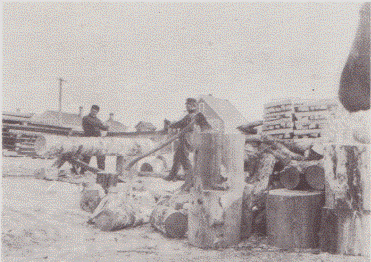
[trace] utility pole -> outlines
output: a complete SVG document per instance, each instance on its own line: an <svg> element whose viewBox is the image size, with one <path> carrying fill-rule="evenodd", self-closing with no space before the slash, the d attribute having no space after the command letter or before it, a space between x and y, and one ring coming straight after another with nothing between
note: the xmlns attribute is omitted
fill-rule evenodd
<svg viewBox="0 0 371 262"><path fill-rule="evenodd" d="M63 80L65 82L67 81L61 78L58 78L59 82L59 108L58 121L60 126L62 126L62 119L61 115L62 111L62 84Z"/></svg>
<svg viewBox="0 0 371 262"><path fill-rule="evenodd" d="M58 78L59 82L59 112L63 111L62 110L62 84L63 80L65 82L67 82L67 81L61 78Z"/></svg>

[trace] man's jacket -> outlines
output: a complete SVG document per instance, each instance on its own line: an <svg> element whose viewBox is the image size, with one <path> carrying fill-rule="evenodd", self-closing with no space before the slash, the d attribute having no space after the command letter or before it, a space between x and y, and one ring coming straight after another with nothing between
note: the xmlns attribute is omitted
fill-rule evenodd
<svg viewBox="0 0 371 262"><path fill-rule="evenodd" d="M205 131L206 130L211 129L211 126L207 121L205 117L201 112L191 111L181 120L172 124L168 127L178 129L183 129L185 128L191 123L192 119L195 119L194 124L190 126L186 133L179 138L179 149L185 149L183 150L193 151L192 133L194 132L197 127L195 126L199 126L201 132Z"/></svg>
<svg viewBox="0 0 371 262"><path fill-rule="evenodd" d="M92 117L89 113L89 115L83 117L82 124L82 125L84 132L84 136L91 137L100 137L101 135L101 130L103 130L105 131L109 129L96 117Z"/></svg>

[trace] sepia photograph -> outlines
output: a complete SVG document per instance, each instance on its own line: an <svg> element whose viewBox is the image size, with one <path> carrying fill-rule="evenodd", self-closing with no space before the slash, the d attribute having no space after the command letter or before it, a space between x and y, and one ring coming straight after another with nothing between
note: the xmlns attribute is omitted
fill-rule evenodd
<svg viewBox="0 0 371 262"><path fill-rule="evenodd" d="M2 6L2 73L1 94L2 116L1 199L1 261L89 261L240 262L357 262L370 261L371 240L370 105L370 2L157 2L71 1L67 2L3 1Z"/></svg>

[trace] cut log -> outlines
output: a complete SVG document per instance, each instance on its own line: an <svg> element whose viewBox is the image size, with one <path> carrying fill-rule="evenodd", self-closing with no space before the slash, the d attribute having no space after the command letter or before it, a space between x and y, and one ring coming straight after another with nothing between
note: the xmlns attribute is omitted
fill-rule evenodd
<svg viewBox="0 0 371 262"><path fill-rule="evenodd" d="M324 196L323 192L292 191L285 189L278 189L269 191L267 201L267 216L268 238L269 244L281 248L316 248L319 243L318 235L320 228L321 209L324 203Z"/></svg>
<svg viewBox="0 0 371 262"><path fill-rule="evenodd" d="M142 194L138 193L134 195L128 195L122 192L118 193L109 192L101 201L89 220L88 223L93 224L103 231L110 231L122 229L128 227L134 227L149 222L151 212L152 212L155 206L155 201L152 195L147 192Z"/></svg>
<svg viewBox="0 0 371 262"><path fill-rule="evenodd" d="M320 245L321 251L336 254L359 255L370 256L370 232L371 216L369 211L365 211L361 212L348 210L336 210L327 208L323 208L322 213L320 237Z"/></svg>
<svg viewBox="0 0 371 262"><path fill-rule="evenodd" d="M305 179L305 180L311 188L316 190L320 190L320 191L325 189L325 179L324 170L323 166L319 165L312 165L304 169Z"/></svg>
<svg viewBox="0 0 371 262"><path fill-rule="evenodd" d="M151 215L150 221L151 225L164 234L170 238L180 238L184 237L188 227L188 222L186 213L182 210L176 210L172 207L162 205L158 205L154 210Z"/></svg>
<svg viewBox="0 0 371 262"><path fill-rule="evenodd" d="M293 161L281 171L279 175L281 184L286 188L291 190L298 189L308 189L310 188L306 180L305 170L310 167L315 166L321 166L321 162L319 161ZM316 178L316 175L312 175L315 177L309 177L313 180L317 179ZM312 183L316 186L316 180ZM312 168L307 171L312 172Z"/></svg>
<svg viewBox="0 0 371 262"><path fill-rule="evenodd" d="M151 225L158 230L168 237L173 238L182 238L185 234L188 228L188 219L186 206L190 199L190 194L184 194L180 195L176 194L171 196L168 195L163 197L158 201L157 205L151 215L150 220Z"/></svg>
<svg viewBox="0 0 371 262"><path fill-rule="evenodd" d="M99 185L95 184L92 186L86 186L81 193L80 205L81 209L87 212L92 213L93 213L98 206L105 194L103 188Z"/></svg>
<svg viewBox="0 0 371 262"><path fill-rule="evenodd" d="M38 155L46 157L56 157L62 154L70 153L74 154L79 151L82 155L120 155L126 157L131 157L139 155L149 151L154 147L154 143L149 139L104 137L69 137L50 135L42 134L44 135L38 137L35 142L35 150Z"/></svg>
<svg viewBox="0 0 371 262"><path fill-rule="evenodd" d="M366 210L370 210L370 173L369 164L370 160L369 156L370 152L370 145L327 145L325 149L324 161L325 175L326 207L332 209Z"/></svg>

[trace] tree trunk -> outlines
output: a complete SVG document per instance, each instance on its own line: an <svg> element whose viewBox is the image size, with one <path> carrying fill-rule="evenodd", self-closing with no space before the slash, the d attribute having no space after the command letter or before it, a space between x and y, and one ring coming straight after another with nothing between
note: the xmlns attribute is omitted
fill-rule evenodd
<svg viewBox="0 0 371 262"><path fill-rule="evenodd" d="M125 157L131 157L140 155L151 150L154 146L153 142L149 139L109 137L69 137L43 134L43 135L37 138L35 144L35 149L38 154L45 157L56 157L62 154L70 153L73 154L79 152L83 155L121 155Z"/></svg>
<svg viewBox="0 0 371 262"><path fill-rule="evenodd" d="M324 194L320 192L291 191L286 189L277 189L269 192L267 200L267 215L268 237L269 244L282 248L316 248L318 245L318 235L320 228L320 215L321 209L324 203Z"/></svg>
<svg viewBox="0 0 371 262"><path fill-rule="evenodd" d="M197 142L197 155L195 163L194 172L195 185L192 190L192 199L188 214L188 239L191 244L201 248L211 248L226 247L239 242L240 238L243 188L244 184L243 169L243 140L238 136L206 133L198 135ZM222 157L226 167L230 183L229 190L222 191L212 190L204 190L213 188L217 185L220 174L220 166ZM224 150L221 149L224 143Z"/></svg>
<svg viewBox="0 0 371 262"><path fill-rule="evenodd" d="M328 145L325 149L324 161L325 175L326 197L326 207L332 209L365 210L370 210L370 185L369 164L370 160L369 156L370 152L370 145Z"/></svg>
<svg viewBox="0 0 371 262"><path fill-rule="evenodd" d="M339 210L324 208L322 210L322 215L320 237L320 245L321 251L336 254L361 255L370 257L370 251L369 246L371 238L370 237L370 230L371 218L369 210L361 212L348 210Z"/></svg>
<svg viewBox="0 0 371 262"><path fill-rule="evenodd" d="M230 192L211 190L204 190L201 192L194 192L193 197L188 215L188 239L191 244L198 247L206 249L209 248L224 248L237 243L240 241L240 237L242 197L242 191L234 190Z"/></svg>

